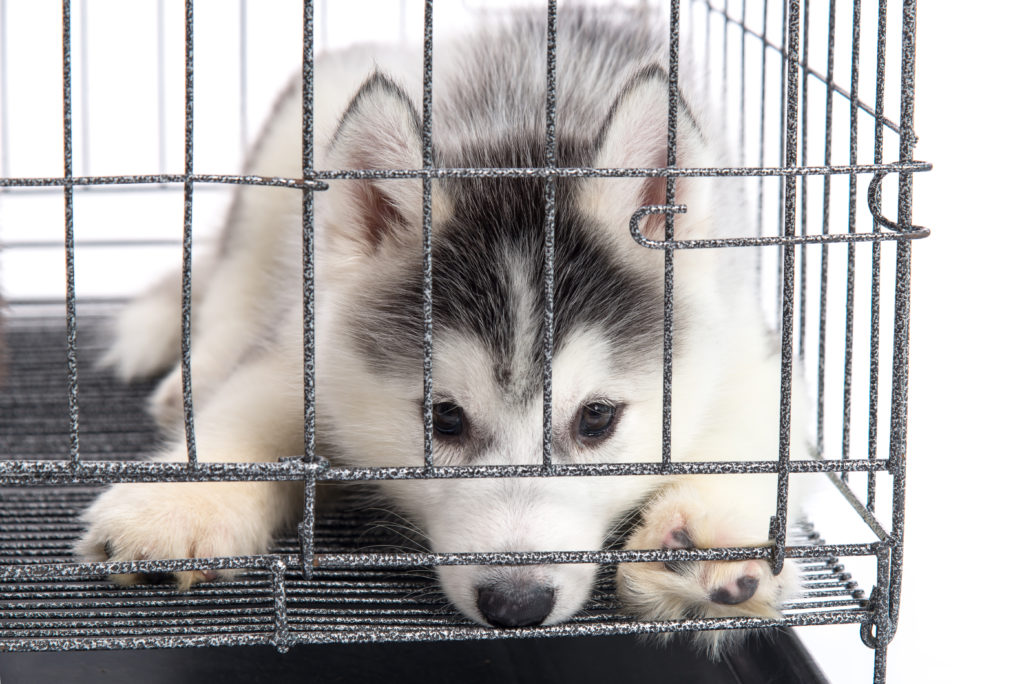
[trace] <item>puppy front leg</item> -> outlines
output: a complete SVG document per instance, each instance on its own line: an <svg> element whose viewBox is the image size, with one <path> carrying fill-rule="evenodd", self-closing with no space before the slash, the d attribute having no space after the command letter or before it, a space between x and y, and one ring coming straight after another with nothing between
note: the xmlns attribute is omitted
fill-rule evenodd
<svg viewBox="0 0 1024 684"><path fill-rule="evenodd" d="M81 515L88 528L75 547L75 553L86 561L191 558L263 554L267 551L275 533L297 516L301 492L300 482L202 482L198 483L121 483L109 488ZM218 390L204 410L196 415L197 456L201 462L275 462L278 458L302 453L302 397L293 380L299 373L298 364L282 361L288 354L270 353L242 365ZM213 579L217 574L210 571L175 572L179 589L186 590L193 582ZM156 462L181 462L187 460L184 441L156 456ZM111 578L125 585L148 579L139 575L122 575Z"/></svg>

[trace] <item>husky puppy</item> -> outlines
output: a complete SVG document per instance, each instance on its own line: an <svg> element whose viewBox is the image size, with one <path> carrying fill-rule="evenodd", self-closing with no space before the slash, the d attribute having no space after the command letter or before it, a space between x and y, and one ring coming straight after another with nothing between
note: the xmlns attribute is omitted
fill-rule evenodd
<svg viewBox="0 0 1024 684"><path fill-rule="evenodd" d="M544 179L482 178L433 181L433 413L435 461L438 465L541 464ZM317 445L335 463L359 466L422 466L422 184L421 180L337 180L315 197ZM660 461L664 255L635 244L627 225L637 207L665 202L665 180L623 177L558 179L556 189L552 458L557 464ZM300 193L292 188L242 186L238 190L216 253L196 264L192 361L198 454L202 462L268 462L302 453ZM567 10L559 13L557 163L561 167L646 168L665 166L668 95L666 30L645 15ZM649 496L662 481L654 476L382 481L383 492L421 526L435 552L596 550L617 520ZM534 167L545 165L545 22L540 14L522 14L435 50L433 155L440 167ZM741 428L750 411L773 411L778 399L739 410L723 390L750 387L746 360L777 360L766 340L746 250L697 250L676 254L673 452L676 459L702 459L715 435ZM264 553L276 533L296 520L302 493L297 482L119 483L100 496L83 516L88 528L76 549L87 560L228 556ZM324 56L315 65L315 162L320 169L421 169L421 60L399 49L366 47ZM558 623L578 612L590 594L597 567L581 565L439 567L437 576L447 597L472 620L501 627ZM156 375L174 367L179 341L178 279L168 278L125 309L107 361L125 380ZM745 235L740 196L725 180L695 179L677 181L677 195L690 209L674 221L679 238ZM294 82L278 102L248 163L247 173L300 178L300 87ZM677 124L679 166L723 166L713 127L684 66ZM179 370L172 368L153 396L151 410L163 425L181 421ZM153 457L160 461L184 461L185 445L179 438ZM664 217L651 217L640 227L649 238L662 238ZM182 590L215 574L196 571L176 576ZM744 453L763 459L760 447Z"/></svg>

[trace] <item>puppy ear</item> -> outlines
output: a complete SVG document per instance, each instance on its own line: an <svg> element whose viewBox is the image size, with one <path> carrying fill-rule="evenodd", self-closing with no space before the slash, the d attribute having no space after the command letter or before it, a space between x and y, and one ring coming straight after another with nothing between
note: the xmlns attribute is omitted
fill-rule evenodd
<svg viewBox="0 0 1024 684"><path fill-rule="evenodd" d="M405 90L388 76L376 71L359 88L341 119L325 154L324 163L328 169L381 170L422 168L422 125L415 105ZM417 235L422 215L422 182L418 179L337 180L328 191L324 215L329 234L342 236L354 240L370 254L389 241L399 241Z"/></svg>
<svg viewBox="0 0 1024 684"><path fill-rule="evenodd" d="M667 162L669 78L667 74L659 65L649 65L636 74L618 95L599 133L594 165L598 168L666 168ZM616 178L612 179L590 179L585 188L585 206L614 221L616 226L628 226L629 217L641 206L665 204L666 178ZM712 156L686 103L680 98L677 110L676 145L676 167L711 166ZM676 183L675 204L687 204L688 214L676 218L675 226L694 225L694 211L701 212L703 200L693 179L678 179ZM661 240L664 236L664 215L654 214L641 223L641 230L648 238Z"/></svg>

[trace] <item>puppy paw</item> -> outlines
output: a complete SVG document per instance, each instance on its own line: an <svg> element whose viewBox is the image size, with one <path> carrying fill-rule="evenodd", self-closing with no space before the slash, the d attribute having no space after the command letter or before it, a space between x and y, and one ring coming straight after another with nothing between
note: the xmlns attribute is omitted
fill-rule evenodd
<svg viewBox="0 0 1024 684"><path fill-rule="evenodd" d="M737 561L678 561L663 563L621 563L617 572L617 593L627 611L643 619L660 621L699 618L751 617L778 618L783 602L795 593L798 577L794 564L788 562L780 575L774 575L765 560L741 560ZM641 522L626 543L626 549L697 549L719 547L753 547L766 545L768 539L759 539L750 522L751 516L735 515L735 499L685 484L671 485L658 494L644 510ZM711 658L718 658L733 642L743 638L743 630L694 631L692 638Z"/></svg>
<svg viewBox="0 0 1024 684"><path fill-rule="evenodd" d="M198 558L262 554L269 546L275 528L266 510L268 487L275 487L275 483L131 483L116 485L102 494L81 516L88 529L74 547L76 555L87 562ZM234 574L229 570L198 570L173 573L180 590L185 591L194 583ZM150 583L170 578L162 575L125 574L110 576L118 584Z"/></svg>

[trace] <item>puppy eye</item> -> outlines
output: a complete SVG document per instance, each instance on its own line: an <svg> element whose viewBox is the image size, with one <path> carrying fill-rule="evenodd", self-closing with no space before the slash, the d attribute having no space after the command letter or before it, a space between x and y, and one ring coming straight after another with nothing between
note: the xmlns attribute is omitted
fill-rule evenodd
<svg viewBox="0 0 1024 684"><path fill-rule="evenodd" d="M605 439L612 434L617 416L617 409L615 405L603 402L589 402L580 408L577 430L580 440L585 443L591 443Z"/></svg>
<svg viewBox="0 0 1024 684"><path fill-rule="evenodd" d="M696 548L694 543L685 529L681 528L676 528L670 534L671 536L666 545L667 548L687 550L692 550Z"/></svg>
<svg viewBox="0 0 1024 684"><path fill-rule="evenodd" d="M458 437L463 433L465 424L463 409L454 403L450 402L441 402L433 405L433 425L435 433L442 436L449 437Z"/></svg>

